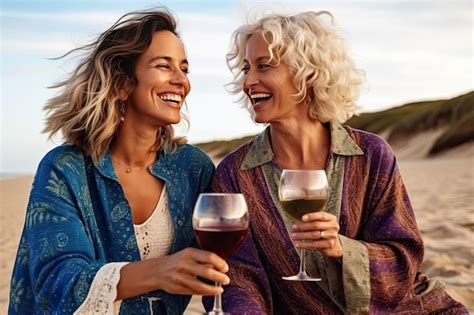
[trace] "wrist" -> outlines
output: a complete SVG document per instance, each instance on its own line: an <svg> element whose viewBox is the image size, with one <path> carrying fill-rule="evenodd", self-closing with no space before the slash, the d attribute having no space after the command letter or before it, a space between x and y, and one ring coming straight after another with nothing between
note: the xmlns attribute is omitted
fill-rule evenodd
<svg viewBox="0 0 474 315"><path fill-rule="evenodd" d="M120 280L117 286L117 300L133 297L152 291L159 289L157 286L158 282L156 280L155 264L153 263L154 259L136 262L128 264L121 269Z"/></svg>

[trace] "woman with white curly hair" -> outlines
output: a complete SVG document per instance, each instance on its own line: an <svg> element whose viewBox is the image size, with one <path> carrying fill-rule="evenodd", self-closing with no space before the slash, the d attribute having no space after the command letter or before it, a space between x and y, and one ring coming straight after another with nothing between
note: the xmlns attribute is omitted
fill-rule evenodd
<svg viewBox="0 0 474 315"><path fill-rule="evenodd" d="M232 89L248 107L255 121L269 125L261 134L226 157L219 165L213 180L213 190L217 192L242 192L249 205L251 221L249 233L240 247L229 260L231 284L224 290L224 307L227 311L240 314L331 314L392 313L417 314L441 311L456 314L467 313L464 307L448 296L439 282L430 280L418 271L423 258L423 244L411 205L392 151L386 142L376 135L340 125L354 114L364 73L357 69L349 56L343 39L339 36L330 13L324 11L287 15L269 15L237 29L233 36L233 46L227 57L229 67L234 74ZM329 198L325 211L309 213L294 221L283 209L278 196L278 182L283 169L304 170L325 170L329 179ZM296 274L301 261L295 249L307 249L305 261L309 275L323 278L320 282L284 281L282 275Z"/></svg>

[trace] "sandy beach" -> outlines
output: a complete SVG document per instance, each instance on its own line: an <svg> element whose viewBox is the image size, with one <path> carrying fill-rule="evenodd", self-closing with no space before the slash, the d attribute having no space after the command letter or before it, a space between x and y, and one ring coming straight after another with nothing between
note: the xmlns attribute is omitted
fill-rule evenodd
<svg viewBox="0 0 474 315"><path fill-rule="evenodd" d="M425 243L425 257L423 265L423 269L430 277L439 279L444 282L449 294L469 307L470 311L474 313L474 269L472 263L474 259L474 160L471 155L450 154L445 156L433 159L419 159L413 160L403 159L398 162L412 202L420 229ZM9 283L13 264L21 231L23 226L26 204L31 184L32 176L0 180L0 254L0 314L7 314ZM197 314L201 308L199 297L195 297L187 310L185 314Z"/></svg>

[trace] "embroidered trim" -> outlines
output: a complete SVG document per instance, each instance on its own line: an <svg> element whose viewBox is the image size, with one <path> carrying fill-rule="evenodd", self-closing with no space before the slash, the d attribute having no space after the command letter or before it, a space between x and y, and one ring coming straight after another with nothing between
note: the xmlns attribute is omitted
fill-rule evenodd
<svg viewBox="0 0 474 315"><path fill-rule="evenodd" d="M121 301L115 301L117 294L117 285L120 279L120 269L128 263L126 262L115 262L113 263L108 263L101 267L95 276L86 298L79 308L74 313L74 315L99 314L110 315L119 314L121 303Z"/></svg>

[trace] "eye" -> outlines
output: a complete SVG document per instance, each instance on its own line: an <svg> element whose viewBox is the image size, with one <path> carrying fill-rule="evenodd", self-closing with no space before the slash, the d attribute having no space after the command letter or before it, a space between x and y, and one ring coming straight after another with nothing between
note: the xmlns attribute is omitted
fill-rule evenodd
<svg viewBox="0 0 474 315"><path fill-rule="evenodd" d="M260 64L258 67L263 70L267 69L271 67L269 64Z"/></svg>
<svg viewBox="0 0 474 315"><path fill-rule="evenodd" d="M243 66L241 70L244 74L248 74L249 70L250 70L250 66L247 64Z"/></svg>
<svg viewBox="0 0 474 315"><path fill-rule="evenodd" d="M154 67L156 68L160 68L169 70L170 69L172 68L167 64L159 64Z"/></svg>
<svg viewBox="0 0 474 315"><path fill-rule="evenodd" d="M188 73L189 75L189 68L187 67L182 67L181 70L183 73L187 75Z"/></svg>

